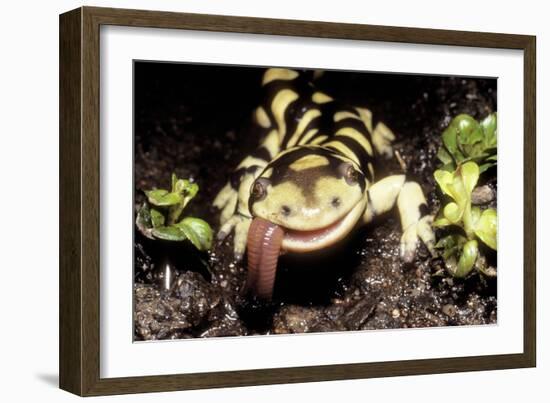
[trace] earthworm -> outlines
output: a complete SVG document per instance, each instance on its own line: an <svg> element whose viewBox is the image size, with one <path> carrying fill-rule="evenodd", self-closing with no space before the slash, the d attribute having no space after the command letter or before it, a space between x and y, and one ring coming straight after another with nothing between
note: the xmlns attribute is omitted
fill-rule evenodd
<svg viewBox="0 0 550 403"><path fill-rule="evenodd" d="M252 291L257 296L262 299L270 300L272 296L276 273L277 263L284 235L283 229L279 226L261 218L253 218L249 231L247 243L248 255L248 266L247 289Z"/></svg>
<svg viewBox="0 0 550 403"><path fill-rule="evenodd" d="M254 219L250 225L247 238L248 262L248 271L246 283L246 289L251 290L255 287L258 276L258 268L260 263L261 253L261 240L262 232L265 232L265 226L261 219Z"/></svg>

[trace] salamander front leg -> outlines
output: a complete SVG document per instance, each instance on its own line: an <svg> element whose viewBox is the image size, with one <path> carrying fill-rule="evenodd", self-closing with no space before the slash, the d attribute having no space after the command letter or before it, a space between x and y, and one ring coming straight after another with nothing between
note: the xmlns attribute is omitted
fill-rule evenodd
<svg viewBox="0 0 550 403"><path fill-rule="evenodd" d="M395 140L395 136L393 132L383 123L379 122L374 129L372 136L373 143L378 153L382 155L386 158L390 158L392 156L393 152L392 142Z"/></svg>
<svg viewBox="0 0 550 403"><path fill-rule="evenodd" d="M364 221L368 223L376 216L384 213L392 209L396 203L399 212L403 234L401 238L400 251L401 258L406 262L410 262L414 259L419 237L433 255L435 239L431 225L434 217L430 215L423 215L422 211L425 207L427 203L420 187L416 182L406 182L405 175L395 175L384 178L372 185L368 191L369 200L366 211L364 215Z"/></svg>
<svg viewBox="0 0 550 403"><path fill-rule="evenodd" d="M223 240L234 230L234 256L237 261L242 259L246 247L248 231L251 223L252 217L238 214L234 214L228 221L223 224L217 236L220 241Z"/></svg>
<svg viewBox="0 0 550 403"><path fill-rule="evenodd" d="M427 203L421 188L416 182L406 182L403 187L398 197L397 204L401 220L403 232L400 250L402 259L407 262L411 262L414 258L418 242L419 237L433 256L434 253L435 237L432 229L433 215L422 215L422 210L426 209Z"/></svg>
<svg viewBox="0 0 550 403"><path fill-rule="evenodd" d="M214 201L214 205L221 210L220 219L221 227L217 235L218 240L224 240L230 233L234 231L234 255L237 260L241 259L244 253L246 246L248 232L252 218L248 209L248 201L250 194L250 188L253 182L263 169L264 163L260 165L249 165L246 163L258 163L258 160L254 161L250 158L243 162L239 168L234 172L233 177L218 194Z"/></svg>

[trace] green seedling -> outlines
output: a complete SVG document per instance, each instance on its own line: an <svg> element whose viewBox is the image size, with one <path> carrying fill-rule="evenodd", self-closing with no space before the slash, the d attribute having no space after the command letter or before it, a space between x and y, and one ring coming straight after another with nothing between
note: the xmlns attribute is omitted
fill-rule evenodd
<svg viewBox="0 0 550 403"><path fill-rule="evenodd" d="M492 113L479 122L472 117L466 114L461 114L455 117L442 135L443 145L438 151L437 156L443 165L441 169L452 172L458 168L460 164L470 161L476 162L479 167L479 172L482 173L496 164L497 158L497 113Z"/></svg>
<svg viewBox="0 0 550 403"><path fill-rule="evenodd" d="M198 185L186 179L178 179L174 173L171 177L171 190L157 189L144 191L147 201L140 208L137 214L136 225L143 235L151 239L159 239L171 241L190 241L199 251L205 251L211 248L213 235L210 225L202 219L194 217L182 217L183 210L195 196L199 189Z"/></svg>
<svg viewBox="0 0 550 403"><path fill-rule="evenodd" d="M487 267L485 256L480 255L480 242L497 251L497 212L494 208L481 209L472 205L472 194L481 174L497 164L497 113L492 113L479 122L467 114L459 114L442 133L443 144L436 155L443 165L434 172L434 177L444 197L440 211L434 222L434 227L445 228L445 235L436 243L436 248L440 249L448 271L455 277L466 277L474 268L487 275L495 275L495 271Z"/></svg>
<svg viewBox="0 0 550 403"><path fill-rule="evenodd" d="M479 259L479 240L493 250L497 250L497 213L495 209L489 208L482 210L478 207L472 207L471 194L478 181L480 173L480 168L473 160L462 164L453 172L442 169L436 170L434 174L435 179L441 190L450 200L441 210L433 225L437 227L448 227L450 233L442 238L437 242L436 247L442 250L442 254L448 271L455 277L466 277L475 266L482 272L486 272L484 265L485 259Z"/></svg>

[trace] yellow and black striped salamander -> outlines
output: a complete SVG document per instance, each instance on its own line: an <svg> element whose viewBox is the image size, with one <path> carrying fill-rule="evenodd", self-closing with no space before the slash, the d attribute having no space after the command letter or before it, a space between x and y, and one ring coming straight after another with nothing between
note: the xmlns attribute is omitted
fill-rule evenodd
<svg viewBox="0 0 550 403"><path fill-rule="evenodd" d="M392 156L393 132L382 122L372 127L371 112L365 108L342 105L328 95L316 89L308 74L287 69L271 68L264 73L262 83L266 96L264 101L254 112L254 121L260 133L261 145L239 164L229 181L216 197L214 205L221 210L221 228L218 234L220 241L234 230L234 253L239 260L248 248L248 288L261 298L270 299L272 295L278 257L281 251L300 253L313 252L330 246L345 238L355 227L371 222L375 216L386 212L397 205L403 231L401 242L401 256L405 262L413 260L419 238L432 251L434 240L431 224L432 217L421 213L427 202L420 187L416 182L407 181L404 173L375 180L375 162Z"/></svg>

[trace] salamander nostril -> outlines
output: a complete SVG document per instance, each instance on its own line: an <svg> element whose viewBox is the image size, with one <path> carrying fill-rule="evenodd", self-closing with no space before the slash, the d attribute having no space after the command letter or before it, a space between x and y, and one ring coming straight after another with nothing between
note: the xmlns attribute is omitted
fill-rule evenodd
<svg viewBox="0 0 550 403"><path fill-rule="evenodd" d="M291 212L291 210L289 206L283 205L281 209L281 213L285 216L289 216Z"/></svg>
<svg viewBox="0 0 550 403"><path fill-rule="evenodd" d="M340 198L335 196L336 197L333 197L331 201L331 205L334 207L339 207L341 203L341 199Z"/></svg>

